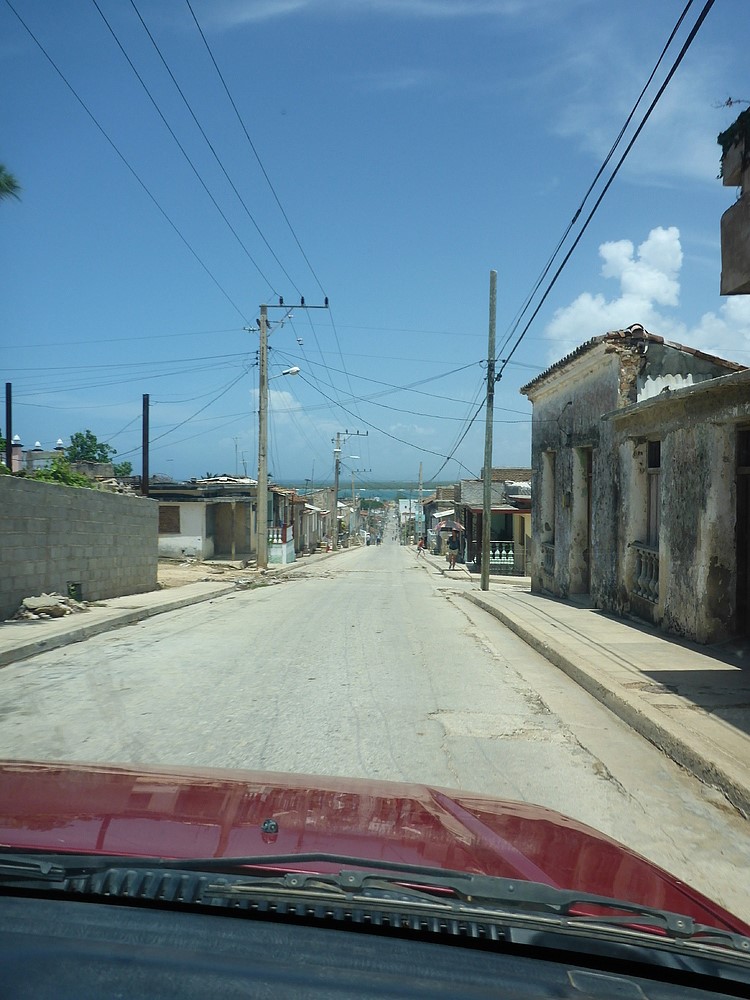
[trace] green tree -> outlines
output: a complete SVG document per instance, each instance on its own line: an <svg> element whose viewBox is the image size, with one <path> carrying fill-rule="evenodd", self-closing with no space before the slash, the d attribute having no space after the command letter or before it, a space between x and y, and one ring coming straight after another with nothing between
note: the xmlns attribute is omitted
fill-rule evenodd
<svg viewBox="0 0 750 1000"><path fill-rule="evenodd" d="M27 474L25 478L46 482L82 488L98 488L97 484L86 476L73 471L68 460L61 455L53 457L50 467L39 469L32 473Z"/></svg>
<svg viewBox="0 0 750 1000"><path fill-rule="evenodd" d="M119 463L114 464L113 468L115 476L120 477L126 477L132 475L132 463L126 460Z"/></svg>
<svg viewBox="0 0 750 1000"><path fill-rule="evenodd" d="M0 166L0 200L8 197L12 197L19 199L20 186L14 175L9 172L2 163Z"/></svg>
<svg viewBox="0 0 750 1000"><path fill-rule="evenodd" d="M83 432L77 432L71 435L71 444L66 450L67 459L71 462L80 462L85 461L103 463L110 462L112 457L116 454L116 449L108 444L99 441L92 431L87 429Z"/></svg>

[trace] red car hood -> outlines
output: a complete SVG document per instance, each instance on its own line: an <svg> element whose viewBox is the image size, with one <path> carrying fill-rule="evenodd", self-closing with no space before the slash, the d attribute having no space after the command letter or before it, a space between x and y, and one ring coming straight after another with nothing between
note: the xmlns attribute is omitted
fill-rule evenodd
<svg viewBox="0 0 750 1000"><path fill-rule="evenodd" d="M522 879L617 898L686 914L701 922L750 935L748 926L682 882L615 841L582 824L546 808L469 793L414 784L232 770L129 767L0 761L0 845L21 848L169 858L239 857L307 853L326 853ZM276 833L263 829L266 820L275 820Z"/></svg>

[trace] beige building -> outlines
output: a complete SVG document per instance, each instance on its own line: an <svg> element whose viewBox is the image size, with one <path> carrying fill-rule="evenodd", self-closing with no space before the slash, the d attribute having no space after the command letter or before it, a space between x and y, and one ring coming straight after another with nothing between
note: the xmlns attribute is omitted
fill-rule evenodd
<svg viewBox="0 0 750 1000"><path fill-rule="evenodd" d="M750 519L750 371L744 367L659 338L636 326L590 340L521 389L533 404L532 443L533 491L531 589L565 597L579 596L597 608L647 619L668 631L707 643L749 632Z"/></svg>

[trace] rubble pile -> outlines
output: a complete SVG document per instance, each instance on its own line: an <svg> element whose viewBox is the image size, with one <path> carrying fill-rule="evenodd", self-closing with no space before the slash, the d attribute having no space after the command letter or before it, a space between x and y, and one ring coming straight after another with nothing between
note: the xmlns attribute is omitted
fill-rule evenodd
<svg viewBox="0 0 750 1000"><path fill-rule="evenodd" d="M44 593L40 595L25 598L17 611L10 620L33 620L63 617L70 614L82 612L88 610L86 605L71 598L54 593L50 594Z"/></svg>

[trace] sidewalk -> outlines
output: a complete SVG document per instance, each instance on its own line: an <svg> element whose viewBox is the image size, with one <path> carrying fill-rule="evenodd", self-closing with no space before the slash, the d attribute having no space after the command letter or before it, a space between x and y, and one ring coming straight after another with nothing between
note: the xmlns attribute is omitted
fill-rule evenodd
<svg viewBox="0 0 750 1000"><path fill-rule="evenodd" d="M465 565L449 572L443 558L427 556L430 568L464 584L470 579L474 588L462 592L466 599L490 613L652 743L701 780L721 790L733 805L750 817L750 643L703 646L678 639L644 624L565 601L530 592L528 579L490 577L490 591L479 590L479 577L468 573Z"/></svg>
<svg viewBox="0 0 750 1000"><path fill-rule="evenodd" d="M234 590L233 583L197 583L102 601L99 606L89 606L87 610L60 618L29 621L13 621L0 623L0 668L43 652L85 639L112 629L137 622L155 615L219 597Z"/></svg>
<svg viewBox="0 0 750 1000"><path fill-rule="evenodd" d="M153 616L217 598L237 590L236 582L218 581L196 582L123 597L107 599L89 607L84 611L55 619L0 622L0 668L35 655L86 639L118 627L135 623ZM246 577L256 585L272 581L276 576L294 572L301 567L337 555L323 552L314 554L294 563L270 567L263 577L258 577L254 569L248 569Z"/></svg>

